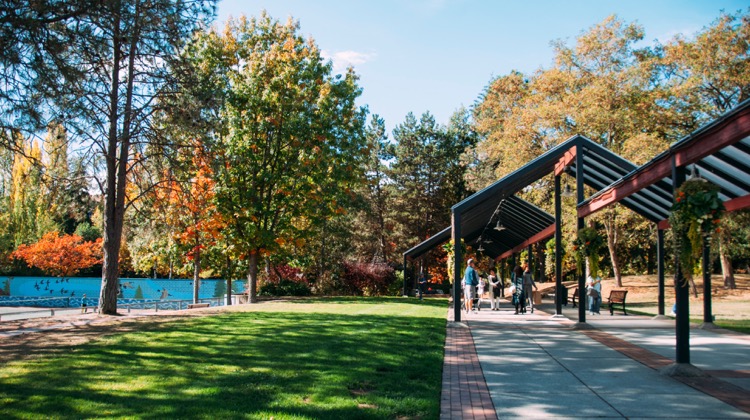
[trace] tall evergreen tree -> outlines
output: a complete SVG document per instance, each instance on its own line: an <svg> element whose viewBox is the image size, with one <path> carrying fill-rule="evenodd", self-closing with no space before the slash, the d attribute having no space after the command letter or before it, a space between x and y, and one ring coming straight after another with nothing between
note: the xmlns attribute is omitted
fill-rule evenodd
<svg viewBox="0 0 750 420"><path fill-rule="evenodd" d="M390 175L395 187L394 205L397 212L396 219L402 228L401 237L402 251L438 232L450 224L450 207L470 194L464 180L467 164L461 159L464 151L476 143L477 138L470 123L468 110L460 110L452 117L449 127L439 126L429 112L423 114L419 121L410 113L402 124L396 127L393 132L395 144L393 151L394 158L390 168Z"/></svg>
<svg viewBox="0 0 750 420"><path fill-rule="evenodd" d="M74 28L78 36L72 39L72 48L76 53L74 64L85 72L85 79L68 87L67 95L62 96L62 106L67 112L66 127L74 129L80 140L92 144L93 174L104 176L99 182L104 200L104 218L103 235L104 261L99 306L102 314L115 314L117 309L119 267L118 258L121 246L126 208L129 202L126 189L131 172L140 167L146 155L144 146L154 140L152 122L157 98L167 93L170 62L179 58L178 52L184 43L201 24L204 17L212 16L215 2L211 0L110 0L102 3Z"/></svg>
<svg viewBox="0 0 750 420"><path fill-rule="evenodd" d="M365 163L365 181L357 190L362 198L362 202L356 217L351 221L356 226L351 229L353 233L352 239L355 256L374 262L392 262L392 255L395 250L392 245L392 234L394 223L392 219L392 190L388 176L388 170L387 163L392 157L384 120L377 115L373 115L370 123L366 129L367 148L370 152Z"/></svg>

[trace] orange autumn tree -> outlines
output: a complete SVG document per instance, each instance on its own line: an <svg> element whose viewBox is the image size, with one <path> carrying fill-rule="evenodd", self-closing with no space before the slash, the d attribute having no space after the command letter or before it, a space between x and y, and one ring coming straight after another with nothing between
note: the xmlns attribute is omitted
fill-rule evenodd
<svg viewBox="0 0 750 420"><path fill-rule="evenodd" d="M221 235L221 231L224 225L214 203L215 185L213 178L213 172L209 164L209 157L201 146L200 142L196 141L192 158L191 175L188 179L178 180L174 177L169 181L161 192L165 196L168 207L166 213L169 224L174 228L176 240L185 251L185 256L193 265L193 302L197 302L199 298L200 284L200 277L202 258L207 248L215 246Z"/></svg>
<svg viewBox="0 0 750 420"><path fill-rule="evenodd" d="M60 235L56 232L48 232L39 241L31 245L22 244L12 254L13 258L24 260L28 266L38 268L48 275L59 277L70 277L85 269L93 266L102 262L102 242L101 238L94 241L84 241L82 237L74 234L68 235Z"/></svg>

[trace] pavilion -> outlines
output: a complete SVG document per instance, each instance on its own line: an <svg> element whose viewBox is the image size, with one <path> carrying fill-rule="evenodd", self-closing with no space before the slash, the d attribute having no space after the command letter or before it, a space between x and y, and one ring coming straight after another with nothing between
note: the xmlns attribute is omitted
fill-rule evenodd
<svg viewBox="0 0 750 420"><path fill-rule="evenodd" d="M453 240L454 260L453 277L460 280L462 259L460 241L480 247L485 255L497 260L514 256L519 251L554 235L556 246L556 316L561 314L562 269L561 264L561 175L565 173L576 178L577 228L584 227L584 218L608 206L619 202L657 225L659 314L664 316L664 230L669 227L668 220L673 202L674 190L680 186L688 174L701 177L721 187L720 196L728 212L750 207L750 99L717 119L673 144L670 148L642 166L638 167L583 136L574 136L508 175L452 207L452 225L404 253L404 268L409 259L417 258L446 241ZM688 334L689 320L688 289L682 280L676 278L677 290L677 363L689 363L689 347ZM535 184L554 172L554 216L514 195ZM704 266L704 324L712 324L711 308L710 274ZM585 299L584 277L579 275L578 283L581 302ZM584 184L597 192L588 199L584 198ZM580 306L578 323L585 323L585 306ZM454 305L454 317L457 322L461 319L460 305ZM460 297L460 281L454 281L453 294Z"/></svg>

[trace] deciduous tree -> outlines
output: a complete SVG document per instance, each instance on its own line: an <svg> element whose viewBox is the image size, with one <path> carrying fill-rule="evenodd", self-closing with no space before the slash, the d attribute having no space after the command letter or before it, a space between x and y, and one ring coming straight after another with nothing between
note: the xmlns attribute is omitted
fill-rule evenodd
<svg viewBox="0 0 750 420"><path fill-rule="evenodd" d="M31 245L22 245L11 255L15 258L24 260L30 267L36 267L50 275L58 277L70 277L85 269L101 263L101 238L93 242L84 241L79 235L60 235L56 232L48 232L39 241Z"/></svg>
<svg viewBox="0 0 750 420"><path fill-rule="evenodd" d="M264 14L256 19L230 20L223 35L223 57L232 64L229 73L231 85L224 113L228 129L226 137L220 139L223 165L217 175L217 207L227 221L226 233L229 242L248 263L248 280L251 303L256 300L259 259L278 253L285 244L305 239L313 226L345 212L343 205L351 193L351 183L360 181L358 175L365 147L363 132L365 110L356 107L355 101L360 93L356 75L350 70L342 77L332 75L332 66L323 62L316 44L298 34L299 24L290 20L284 25Z"/></svg>

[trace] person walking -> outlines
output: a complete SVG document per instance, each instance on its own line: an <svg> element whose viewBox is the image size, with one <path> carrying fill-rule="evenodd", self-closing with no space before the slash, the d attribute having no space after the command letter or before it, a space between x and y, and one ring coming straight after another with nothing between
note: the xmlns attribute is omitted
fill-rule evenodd
<svg viewBox="0 0 750 420"><path fill-rule="evenodd" d="M476 305L475 307L477 311L481 311L481 306L482 298L485 292L485 288L486 284L485 280L481 277L480 276L478 280L477 293L477 300Z"/></svg>
<svg viewBox="0 0 750 420"><path fill-rule="evenodd" d="M418 292L419 300L423 300L424 289L427 281L426 280L424 273L421 273L418 282Z"/></svg>
<svg viewBox="0 0 750 420"><path fill-rule="evenodd" d="M490 296L491 310L495 311L499 310L500 300L501 295L500 286L500 279L496 275L495 269L491 269L488 278L490 289Z"/></svg>
<svg viewBox="0 0 750 420"><path fill-rule="evenodd" d="M478 276L474 267L474 260L470 258L467 262L467 266L464 277L463 281L464 285L464 298L466 310L467 313L475 309L473 307L473 299L475 298L476 288L479 283Z"/></svg>
<svg viewBox="0 0 750 420"><path fill-rule="evenodd" d="M589 313L592 315L596 314L600 314L601 298L601 277L593 278L590 275L587 279L587 292Z"/></svg>
<svg viewBox="0 0 750 420"><path fill-rule="evenodd" d="M529 305L531 309L531 313L535 312L534 311L534 304L533 293L532 288L538 290L529 267L527 264L524 265L523 280L524 298L529 300Z"/></svg>
<svg viewBox="0 0 750 420"><path fill-rule="evenodd" d="M525 303L525 298L523 284L523 270L520 266L516 265L513 270L511 275L511 279L513 291L513 303L515 307L515 314L524 313L526 312Z"/></svg>

